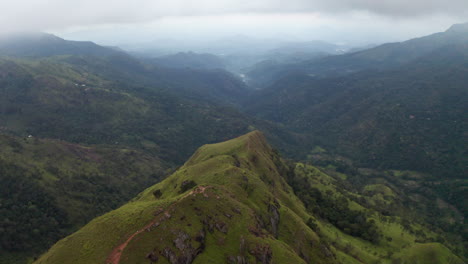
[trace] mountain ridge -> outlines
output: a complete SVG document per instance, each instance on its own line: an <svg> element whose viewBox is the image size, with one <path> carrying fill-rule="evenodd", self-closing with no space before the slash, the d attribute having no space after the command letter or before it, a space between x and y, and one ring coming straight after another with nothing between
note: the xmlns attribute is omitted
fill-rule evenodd
<svg viewBox="0 0 468 264"><path fill-rule="evenodd" d="M260 132L252 132L248 134L227 142L203 146L174 174L161 183L146 190L135 198L127 207L148 204L158 204L157 200L162 199L164 205L140 224L144 229L137 228L123 239L118 239L119 243L103 252L92 251L91 255L99 255L101 260L97 261L81 253L65 256L74 263L104 262L113 264L122 263L137 263L148 260L166 259L171 263L190 263L195 260L199 263L256 259L261 262L293 260L297 263L305 263L282 242L273 238L280 235L278 227L287 224L281 220L280 212L291 216L290 220L300 225L294 228L306 228L305 224L297 221L293 212L285 209L286 204L296 206L287 192L291 193L283 179L271 175L261 179L257 173L269 171L276 176L275 167L271 160L272 150ZM36 263L54 263L64 256L62 250L79 237L75 234L58 243L50 252L40 258ZM154 243L164 243L157 247L159 251L148 245L143 246L148 252L135 256L135 246L148 239ZM225 256L219 255L217 250L222 244L215 241L223 236L228 250ZM165 239L158 242L146 234L162 229ZM301 247L306 255L313 254L324 255L318 251ZM318 240L309 229L305 234L307 240ZM177 221L190 222L186 227L174 225ZM93 222L109 220L109 216L104 216ZM275 183L277 184L274 192L267 191ZM166 186L176 184L176 189ZM298 238L288 237L289 242ZM186 243L195 243L194 248ZM228 181L236 184L226 185ZM324 260L318 263L330 263ZM248 194L244 188L249 188ZM218 167L212 166L219 163ZM121 210L128 209L124 206ZM139 239L133 238L140 235ZM155 196L159 197L155 202ZM192 174L197 171L197 175Z"/></svg>
<svg viewBox="0 0 468 264"><path fill-rule="evenodd" d="M39 264L53 264L68 261L75 263L137 264L142 263L230 263L234 264L251 263L378 263L421 261L431 251L437 264L452 262L458 264L463 262L441 243L430 242L435 235L419 224L410 224L405 230L398 219L371 213L344 193L332 191L339 186L335 179L310 166L298 163L292 169L269 145L261 132L255 131L225 142L205 145L199 148L185 164L163 181L145 190L124 206L94 220L74 234L60 241L34 263ZM325 213L338 207L341 213L353 222L350 226L362 226L371 237L355 237L344 234L330 223L341 225L333 220L335 213ZM399 200L391 190L386 200L391 203ZM316 188L325 188L322 195L311 197L316 192L323 192ZM309 187L309 198L302 196ZM316 205L324 206L318 211L312 208ZM294 183L297 189L293 189L288 183ZM305 200L300 200L295 194L301 195ZM420 232L410 232L414 228ZM401 230L396 233L389 230Z"/></svg>
<svg viewBox="0 0 468 264"><path fill-rule="evenodd" d="M450 32L461 32L468 33L468 22L466 23L461 23L452 25L447 31Z"/></svg>

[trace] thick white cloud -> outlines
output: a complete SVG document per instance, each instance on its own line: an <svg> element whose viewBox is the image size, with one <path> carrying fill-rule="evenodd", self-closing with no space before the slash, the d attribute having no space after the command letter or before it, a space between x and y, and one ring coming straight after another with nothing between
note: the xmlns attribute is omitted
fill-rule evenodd
<svg viewBox="0 0 468 264"><path fill-rule="evenodd" d="M170 0L51 0L0 0L0 30L4 31L13 30L31 30L64 29L75 26L86 26L108 24L117 24L140 23L152 21L162 17L173 16L204 16L228 14L251 13L261 14L268 13L314 13L329 14L356 12L363 11L384 17L403 18L422 16L443 15L462 18L468 16L468 0L462 0L285 0Z"/></svg>

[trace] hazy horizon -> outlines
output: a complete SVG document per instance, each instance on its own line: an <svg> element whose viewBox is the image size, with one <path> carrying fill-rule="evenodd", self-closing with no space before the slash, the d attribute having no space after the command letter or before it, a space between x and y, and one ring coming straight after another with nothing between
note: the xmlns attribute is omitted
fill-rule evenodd
<svg viewBox="0 0 468 264"><path fill-rule="evenodd" d="M330 1L308 0L290 0L286 5L278 0L236 1L232 0L166 1L135 0L130 3L122 0L114 1L103 0L98 2L85 0L78 3L69 1L21 0L20 1L0 3L0 28L1 32L28 31L41 31L51 33L69 40L88 40L103 45L119 46L128 49L135 49L160 45L172 46L180 44L180 49L192 49L238 35L261 40L300 42L318 40L351 46L359 46L389 42L401 41L442 31L457 23L464 23L468 21L468 1L456 0L403 1L337 0Z"/></svg>

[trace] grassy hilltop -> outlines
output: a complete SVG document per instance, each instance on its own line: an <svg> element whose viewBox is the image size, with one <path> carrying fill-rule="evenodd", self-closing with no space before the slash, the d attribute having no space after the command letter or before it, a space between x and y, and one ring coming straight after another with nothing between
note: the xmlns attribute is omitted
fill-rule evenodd
<svg viewBox="0 0 468 264"><path fill-rule="evenodd" d="M180 169L163 181L145 190L124 206L95 219L74 234L60 241L38 260L36 264L55 263L283 263L423 263L428 256L436 263L464 263L445 246L430 240L437 235L420 224L411 224L405 227L398 217L389 218L351 199L349 193L339 190L337 180L312 166L301 164L290 166L268 145L262 133L255 131L238 138L221 143L202 146ZM384 199L390 203L398 198L397 194L381 186L369 186L368 189L381 189ZM302 193L298 184L314 186L319 194L307 197ZM342 223L337 222L333 214L341 216ZM368 229L366 235L361 232L363 227ZM364 200L371 199L367 196L362 196ZM349 213L354 219L347 219ZM293 185L294 189L287 182Z"/></svg>

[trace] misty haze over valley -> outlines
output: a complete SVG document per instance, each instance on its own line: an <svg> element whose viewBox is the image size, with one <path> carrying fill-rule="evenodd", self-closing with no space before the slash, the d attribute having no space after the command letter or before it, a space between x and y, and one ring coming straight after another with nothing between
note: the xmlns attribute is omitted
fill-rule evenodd
<svg viewBox="0 0 468 264"><path fill-rule="evenodd" d="M276 0L171 0L98 1L20 0L0 2L0 223L0 264L131 264L139 263L202 264L311 264L462 264L468 261L467 203L468 133L468 2L464 0L381 0L291 0L287 2Z"/></svg>

